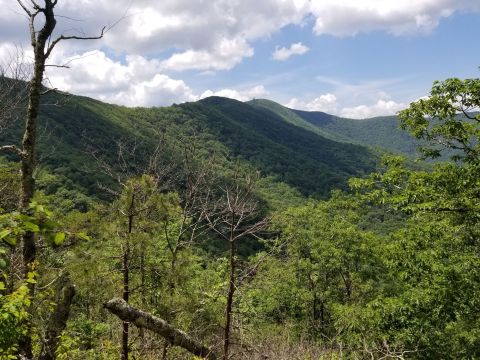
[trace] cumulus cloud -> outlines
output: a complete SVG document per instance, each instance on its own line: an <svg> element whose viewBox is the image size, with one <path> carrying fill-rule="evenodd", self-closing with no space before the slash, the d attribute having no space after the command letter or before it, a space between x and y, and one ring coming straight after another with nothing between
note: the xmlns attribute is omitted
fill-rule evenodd
<svg viewBox="0 0 480 360"><path fill-rule="evenodd" d="M161 73L161 66L158 60L149 60L140 56L126 56L126 64L110 59L103 51L93 51L65 59L70 65L70 70L55 68L48 68L48 77L50 85L65 91L96 98L105 101L130 106L140 106L169 105L175 102L180 102L196 100L198 96L194 95L192 89L182 80L178 80ZM62 57L61 53L57 55L58 57Z"/></svg>
<svg viewBox="0 0 480 360"><path fill-rule="evenodd" d="M234 99L241 101L246 101L250 100L254 98L260 98L264 97L269 94L263 85L258 85L248 89L240 90L228 89L224 89L217 91L207 90L201 94L200 98L204 98L212 96L228 97Z"/></svg>
<svg viewBox="0 0 480 360"><path fill-rule="evenodd" d="M395 115L399 111L404 109L408 106L403 103L398 103L392 100L383 99L379 99L375 104L369 105L360 105L352 107L346 107L341 110L339 114L344 117L356 119L361 119L374 117L379 116Z"/></svg>
<svg viewBox="0 0 480 360"><path fill-rule="evenodd" d="M316 19L314 27L314 31L317 35L328 34L341 37L348 36L353 36L361 32L366 32L378 30L385 31L398 35L417 33L427 33L433 30L442 19L450 16L457 11L471 10L480 11L480 3L476 0L411 0L407 1L387 0L311 0L311 11Z"/></svg>
<svg viewBox="0 0 480 360"><path fill-rule="evenodd" d="M284 47L280 48L277 46L273 54L272 55L273 59L280 61L284 61L294 55L302 55L308 52L309 48L300 42L297 43L293 43L289 48Z"/></svg>
<svg viewBox="0 0 480 360"><path fill-rule="evenodd" d="M156 74L152 79L139 82L132 84L129 88L110 97L108 100L115 103L123 104L133 106L147 106L170 105L174 103L179 103L187 101L194 101L198 99L198 96L194 95L190 87L186 85L184 81L173 79L163 74Z"/></svg>
<svg viewBox="0 0 480 360"><path fill-rule="evenodd" d="M252 44L255 40L267 37L285 26L302 24L310 15L315 19L314 32L319 35L324 34L347 36L374 30L384 30L398 35L415 32L428 32L437 26L440 20L458 11L469 10L480 10L480 2L476 0L410 0L406 1L388 0L247 0L238 1L218 0L167 0L156 2L149 0L64 0L57 4L58 23L55 34L96 35L103 26L115 24L101 40L84 42L67 42L61 46L70 55L103 47L119 53L161 57L167 70L183 71L188 70L228 70L240 63L244 58L252 56L254 52ZM16 2L9 0L0 0L0 42L28 43L28 29L25 17ZM300 42L288 48L276 49L274 59L284 60L293 55L304 53L307 49Z"/></svg>
<svg viewBox="0 0 480 360"><path fill-rule="evenodd" d="M218 43L212 51L200 50L188 50L184 52L174 54L169 58L161 63L165 69L177 71L188 70L201 70L205 71L212 70L228 70L241 62L244 57L251 57L254 53L253 49L242 39L236 39L232 40L224 39Z"/></svg>
<svg viewBox="0 0 480 360"><path fill-rule="evenodd" d="M222 89L217 91L207 90L200 94L196 92L182 80L173 78L163 73L164 65L159 61L155 59L150 60L138 55L127 56L125 63L113 60L101 51L92 51L65 59L71 68L67 70L60 68L48 68L48 77L49 85L65 91L81 95L93 97L107 102L129 106L160 106L189 101L193 101L210 96L218 96L227 97L243 101L258 97L265 97L268 93L262 84L246 89ZM56 56L61 60L65 56L57 52Z"/></svg>
<svg viewBox="0 0 480 360"><path fill-rule="evenodd" d="M50 68L49 74L53 84L66 90L114 102L119 102L129 105L167 104L171 102L189 101L199 97L180 77L177 72L192 70L206 73L221 70L229 70L241 63L244 59L254 55L254 42L259 39L267 38L287 25L310 24L304 20L314 17L313 31L318 35L352 36L359 33L378 30L390 32L397 35L431 31L442 19L458 11L480 11L480 2L476 0L301 0L209 0L166 0L155 2L151 0L62 0L57 5L58 22L53 38L61 34L72 35L97 35L102 27L115 24L101 40L61 42L55 52L51 63L64 64L80 54L83 59L71 63L72 71ZM15 0L0 0L0 50L6 43L25 44L25 48L29 50L28 25L25 17ZM326 94L308 102L297 100L303 108L327 111L340 111L337 102ZM298 43L275 50L274 58L281 60L308 50L304 44ZM210 92L229 94L233 97L248 98L241 89L224 89ZM386 104L375 104L369 107L388 107L391 100L382 99Z"/></svg>
<svg viewBox="0 0 480 360"><path fill-rule="evenodd" d="M368 105L363 104L355 106L345 107L340 106L338 99L334 94L328 93L315 98L311 101L306 101L295 98L291 99L285 106L294 109L310 111L319 111L348 118L359 119L369 118L379 116L395 115L399 111L406 108L406 104L396 102L390 99L386 93L378 93L379 99L374 104Z"/></svg>
<svg viewBox="0 0 480 360"><path fill-rule="evenodd" d="M149 0L96 0L65 0L58 3L56 13L60 15L55 34L95 35L103 26L116 25L101 39L101 45L114 51L132 54L157 56L162 53L174 54L164 63L169 69L180 70L202 70L211 68L217 70L229 69L239 63L242 59L253 55L251 41L268 36L286 25L301 23L309 11L309 0L247 0L237 1L215 0L208 1L198 0L168 0L156 2ZM0 42L9 41L28 43L28 25L18 4L9 0L0 0ZM73 52L86 51L99 48L100 41L67 43L61 45ZM191 60L199 58L198 62Z"/></svg>
<svg viewBox="0 0 480 360"><path fill-rule="evenodd" d="M292 98L285 106L290 108L309 111L319 111L333 114L337 112L337 99L335 95L330 93L327 93L315 98L311 101L306 101L300 100L296 98Z"/></svg>

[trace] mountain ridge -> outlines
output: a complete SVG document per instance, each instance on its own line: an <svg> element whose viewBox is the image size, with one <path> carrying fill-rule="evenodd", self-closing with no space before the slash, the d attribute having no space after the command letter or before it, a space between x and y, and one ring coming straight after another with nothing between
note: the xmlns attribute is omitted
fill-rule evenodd
<svg viewBox="0 0 480 360"><path fill-rule="evenodd" d="M413 157L418 157L417 147L418 143L405 131L400 129L398 120L396 116L379 116L371 118L359 119L353 119L340 117L323 112L315 111L307 111L291 109L266 99L258 99L248 102L252 105L261 108L266 108L278 114L287 118L303 127L313 127L317 129L318 133L333 140L342 142L353 143L382 149L397 153L401 153Z"/></svg>
<svg viewBox="0 0 480 360"><path fill-rule="evenodd" d="M379 158L379 152L371 149L365 143L357 142L329 128L323 128L303 114L266 100L245 102L219 97L210 97L198 101L163 107L142 108L138 107L132 108L110 104L86 97L73 95L62 107L41 107L40 124L51 133L50 137L39 139L39 151L42 165L84 193L95 194L98 190L98 183L108 182L89 153L96 152L102 154L107 162L114 164L118 160L115 152L119 142L134 143L139 150L136 161L143 163L159 141L164 141L164 162L179 163L179 152L186 143L197 141L200 155L204 157L214 154L222 161L219 166L226 169L229 162L239 162L258 171L265 177L278 184L282 183L306 196L326 197L333 188L345 188L347 178L354 176L362 176L374 170ZM21 121L0 135L0 144L19 143L21 136ZM55 98L47 98L45 102L55 102ZM47 156L55 148L54 156Z"/></svg>

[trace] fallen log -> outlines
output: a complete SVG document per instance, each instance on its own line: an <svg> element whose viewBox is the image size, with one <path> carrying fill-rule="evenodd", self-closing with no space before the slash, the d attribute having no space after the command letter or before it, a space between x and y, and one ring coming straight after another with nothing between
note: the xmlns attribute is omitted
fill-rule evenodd
<svg viewBox="0 0 480 360"><path fill-rule="evenodd" d="M181 347L193 354L210 360L215 360L218 358L211 349L198 342L192 338L185 332L174 327L163 319L154 316L148 313L133 307L123 300L118 298L113 298L104 304L104 307L123 321L127 321L140 328L144 328L162 336L173 345Z"/></svg>

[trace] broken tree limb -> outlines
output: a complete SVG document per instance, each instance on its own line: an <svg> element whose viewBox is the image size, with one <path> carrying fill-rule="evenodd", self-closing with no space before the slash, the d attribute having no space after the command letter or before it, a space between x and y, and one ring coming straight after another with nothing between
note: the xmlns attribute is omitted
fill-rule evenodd
<svg viewBox="0 0 480 360"><path fill-rule="evenodd" d="M104 304L104 307L122 320L130 322L140 328L144 328L162 336L166 339L173 345L181 347L193 354L211 360L216 360L217 357L212 350L193 339L186 333L174 327L163 319L154 316L148 313L135 308L131 306L123 300L118 298L113 298Z"/></svg>

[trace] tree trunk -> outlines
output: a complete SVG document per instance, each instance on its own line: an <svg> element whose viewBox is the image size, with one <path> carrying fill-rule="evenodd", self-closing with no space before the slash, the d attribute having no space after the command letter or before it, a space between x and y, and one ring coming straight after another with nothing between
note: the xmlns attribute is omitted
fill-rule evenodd
<svg viewBox="0 0 480 360"><path fill-rule="evenodd" d="M56 358L55 353L57 349L59 338L63 330L65 329L69 315L72 302L75 295L75 287L68 274L64 274L59 280L59 283L57 287L57 293L55 301L56 305L54 311L51 315L46 334L38 360L53 360Z"/></svg>
<svg viewBox="0 0 480 360"><path fill-rule="evenodd" d="M181 347L193 354L197 356L207 358L211 360L217 359L216 355L207 347L193 339L189 335L182 331L175 328L164 320L142 311L131 306L122 299L114 298L105 303L104 307L124 321L131 323L140 328L145 328L160 335L170 342L172 345Z"/></svg>
<svg viewBox="0 0 480 360"><path fill-rule="evenodd" d="M55 5L50 1L45 1L45 7L43 12L45 17L45 22L43 28L36 34L32 28L32 45L34 49L34 71L33 76L30 82L28 107L27 112L24 135L22 141L21 164L21 181L22 191L20 203L20 209L23 214L32 215L29 206L34 195L35 187L34 173L36 166L35 152L41 92L46 60L45 49L47 42L51 35L56 25L56 21L53 9ZM26 279L29 273L34 269L37 252L34 233L27 230L23 236L22 241L22 245L24 273ZM27 333L19 340L19 348L23 356L29 359L33 357L32 349L31 330L31 323L27 322ZM29 283L30 296L33 298L35 290L35 283ZM32 309L30 305L28 312L31 313Z"/></svg>
<svg viewBox="0 0 480 360"><path fill-rule="evenodd" d="M128 234L126 239L125 246L123 253L123 299L127 304L129 301L129 297L130 293L129 286L129 268L130 248L129 237L132 232L133 228L133 215L128 216ZM121 360L128 360L129 356L129 321L123 321L122 328L122 347ZM132 195L132 203L131 208L133 208L134 199Z"/></svg>
<svg viewBox="0 0 480 360"><path fill-rule="evenodd" d="M233 303L233 298L235 290L235 241L230 241L230 273L229 288L227 296L226 311L226 317L224 333L224 355L223 359L227 360L229 356L230 342L231 323Z"/></svg>
<svg viewBox="0 0 480 360"><path fill-rule="evenodd" d="M130 253L129 244L129 240L127 239L123 253L123 300L128 303L129 301L129 259ZM128 344L129 344L129 321L123 321L122 328L122 347L121 360L128 360L129 350Z"/></svg>

